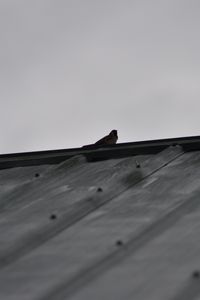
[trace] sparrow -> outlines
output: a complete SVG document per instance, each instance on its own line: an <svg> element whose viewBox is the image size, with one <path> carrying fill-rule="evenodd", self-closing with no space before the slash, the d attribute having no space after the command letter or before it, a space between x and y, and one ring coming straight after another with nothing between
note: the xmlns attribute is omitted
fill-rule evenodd
<svg viewBox="0 0 200 300"><path fill-rule="evenodd" d="M117 130L113 130L109 133L110 134L106 136L97 141L96 143L88 145L83 146L83 148L94 148L96 144L98 146L109 145L116 144L116 143L118 139Z"/></svg>
<svg viewBox="0 0 200 300"><path fill-rule="evenodd" d="M116 143L118 139L117 130L113 130L109 133L110 134L106 136L99 140L94 144L98 145L107 145L116 144Z"/></svg>

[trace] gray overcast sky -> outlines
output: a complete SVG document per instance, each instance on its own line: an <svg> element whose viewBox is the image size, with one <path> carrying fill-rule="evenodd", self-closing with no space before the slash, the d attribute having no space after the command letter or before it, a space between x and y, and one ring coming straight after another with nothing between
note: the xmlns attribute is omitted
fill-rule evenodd
<svg viewBox="0 0 200 300"><path fill-rule="evenodd" d="M51 0L0 0L0 99L1 103L0 118L0 153L79 147L85 144L94 142L113 129L118 129L120 142L193 135L199 135L200 87L200 40L199 36L200 20L200 0Z"/></svg>

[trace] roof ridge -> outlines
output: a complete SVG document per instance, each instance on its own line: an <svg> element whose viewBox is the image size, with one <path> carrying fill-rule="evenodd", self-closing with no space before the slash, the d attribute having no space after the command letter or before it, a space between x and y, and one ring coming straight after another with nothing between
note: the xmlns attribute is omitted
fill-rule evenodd
<svg viewBox="0 0 200 300"><path fill-rule="evenodd" d="M152 154L156 154L160 152L166 148L170 146L174 146L179 145L183 147L184 151L191 151L200 150L200 136L192 136L188 137L168 138L167 139L153 140L142 141L126 143L120 143L113 145L107 145L103 146L93 145L93 147L89 149L83 148L77 148L54 150L31 152L20 153L4 154L0 155L0 169L13 168L11 167L27 166L47 164L57 164L62 162L72 157L79 155L84 155L88 161L93 161L104 160L114 158L120 158L137 155Z"/></svg>

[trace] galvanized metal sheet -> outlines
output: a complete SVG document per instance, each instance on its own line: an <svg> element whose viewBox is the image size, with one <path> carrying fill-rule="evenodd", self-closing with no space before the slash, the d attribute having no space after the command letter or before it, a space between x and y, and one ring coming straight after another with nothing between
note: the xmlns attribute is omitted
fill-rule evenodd
<svg viewBox="0 0 200 300"><path fill-rule="evenodd" d="M150 176L150 184L147 184L148 179L123 194L117 199L105 207L109 207L108 212L103 207L103 213L86 219L84 223L73 232L75 237L72 241L70 238L72 249L78 249L69 255L63 253L62 260L66 259L69 272L65 279L41 299L64 299L71 296L73 300L77 298L72 294L88 285L87 292L80 293L80 299L86 299L91 290L92 296L96 295L96 299L115 299L115 285L117 285L117 280L112 284L115 273L113 272L107 287L108 294L103 294L99 292L98 284L101 280L101 275L108 272L113 269L118 268L117 265L125 260L124 265L125 270L129 263L128 257L141 252L154 240L161 237L167 232L173 231L176 226L182 227L178 225L182 218L187 219L191 213L191 222L195 221L193 215L197 209L199 216L199 204L200 188L199 184L200 162L200 154L194 153L184 155L167 166ZM63 236L57 239L60 248L65 237L63 232ZM162 249L160 256L168 256L169 254ZM122 295L126 296L126 290L119 292L119 300ZM129 295L131 292L131 286L134 291L134 281L129 288ZM144 270L137 274L142 279ZM103 284L99 286L101 290L106 283L102 278ZM193 245L199 234L198 231L193 241ZM174 247L171 258L178 248ZM72 263L67 260L71 254ZM143 257L147 264L149 257ZM187 243L187 239L183 239L183 245ZM93 287L92 282L96 277L96 282ZM195 260L198 264L198 257L196 254ZM85 253L79 257L81 250ZM153 292L157 285L151 287ZM134 265L131 261L131 266L134 270ZM89 241L87 246L84 241ZM150 263L149 268L154 267ZM190 268L188 268L188 274L190 274ZM55 265L57 260L55 254ZM172 276L169 271L168 276ZM177 294L174 289L173 293ZM117 246L117 250L113 249ZM128 295L125 299L129 299ZM176 233L174 237L176 240ZM134 293L132 295L134 299Z"/></svg>
<svg viewBox="0 0 200 300"><path fill-rule="evenodd" d="M43 166L38 166L20 167L9 169L4 170L0 170L0 208L5 198L12 193L15 192L18 187L28 183L32 182L37 179L41 176L51 168L51 166L47 165L41 165Z"/></svg>
<svg viewBox="0 0 200 300"><path fill-rule="evenodd" d="M152 196L148 198L154 186L158 199L162 190L166 192L172 188L173 181L177 176L175 162L182 159L180 165L186 164L189 158L182 155L180 148L174 147L148 159L143 157L135 159L127 159L113 164L107 160L102 167L102 163L86 164L85 168L72 172L71 184L82 183L82 195L84 185L88 188L95 187L95 193L91 190L93 196L80 198L81 190L78 191L79 197L75 203L69 203L73 206L62 205L62 198L57 193L55 198L59 209L58 218L53 220L45 219L48 200L48 194L52 205L54 197L51 201L51 192L55 190L55 184L50 180L53 187L49 184L49 191L45 186L45 193L44 198L32 204L32 208L22 206L22 210L18 206L18 212L8 214L8 219L1 222L1 244L4 243L4 248L1 253L1 267L7 266L1 273L4 281L9 280L9 288L4 285L4 299L16 299L16 287L20 299L27 299L27 292L33 298L42 296L53 299L66 294L73 294L75 282L80 290L88 281L79 282L80 276L89 274L89 279L91 270L95 274L99 275L98 263L104 265L105 258L109 260L121 246L120 241L125 242L136 237L138 231L146 229L150 224L158 219L161 213L168 212L184 199L176 198L172 192L173 198L168 205L163 203L163 198L156 202L159 207L156 211L156 203L152 201ZM169 186L161 188L157 181L160 176L164 179L170 181ZM55 179L63 185L64 179L64 173L60 169L61 175L56 174ZM82 221L71 227L70 226L92 211L95 211ZM102 191L96 193L99 181L101 183ZM186 179L183 175L182 187L185 186ZM37 247L49 240L46 244L33 251ZM114 200L109 204L105 205L109 200ZM4 216L9 212L5 209ZM68 229L59 234L63 229ZM65 210L63 216L61 210ZM20 231L16 231L15 225ZM137 163L141 164L139 169ZM8 232L7 236L2 234ZM24 290L24 283L27 288Z"/></svg>
<svg viewBox="0 0 200 300"><path fill-rule="evenodd" d="M200 242L200 205L199 201L200 191L193 193L188 199L186 205L179 207L166 217L170 218L170 222L165 218L156 224L162 228L154 228L154 230L149 230L145 243L141 241L142 237L137 241L139 246L130 242L121 246L121 250L107 261L107 267L104 268L103 263L98 266L99 272L97 277L96 274L97 270L86 284L82 285L82 290L76 281L76 290L73 289L74 294L69 295L66 288L54 294L48 299L67 299L80 300L91 299L135 299L139 300L150 299L192 300L197 298L200 294L199 273L200 275L199 264ZM70 285L68 291L70 291Z"/></svg>
<svg viewBox="0 0 200 300"><path fill-rule="evenodd" d="M2 245L0 252L0 268L7 265L46 241L56 235L61 231L71 226L76 222L105 203L110 200L121 191L126 189L127 185L123 183L117 189L112 184L124 177L124 173L136 173L131 184L133 184L139 180L141 176L137 169L135 159L112 160L103 162L87 163L80 156L78 158L72 158L73 162L68 161L50 172L36 181L20 187L5 200L1 213L0 228L0 241ZM52 215L59 216L53 223ZM144 161L147 157L141 157ZM19 230L13 230L16 226Z"/></svg>

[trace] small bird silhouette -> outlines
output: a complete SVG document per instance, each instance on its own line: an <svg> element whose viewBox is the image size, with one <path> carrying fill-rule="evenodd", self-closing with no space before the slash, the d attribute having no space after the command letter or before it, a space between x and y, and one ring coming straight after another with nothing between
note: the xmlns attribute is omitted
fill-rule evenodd
<svg viewBox="0 0 200 300"><path fill-rule="evenodd" d="M116 144L116 143L118 139L118 137L117 130L113 130L109 133L110 134L106 136L97 141L96 143L88 145L83 146L83 148L94 148L96 144L98 146L109 145Z"/></svg>
<svg viewBox="0 0 200 300"><path fill-rule="evenodd" d="M117 130L113 130L109 133L110 134L106 136L99 140L94 144L98 145L107 145L116 144L116 143L118 139Z"/></svg>

